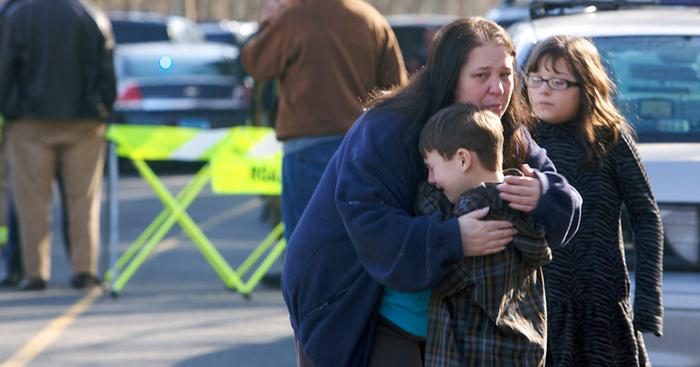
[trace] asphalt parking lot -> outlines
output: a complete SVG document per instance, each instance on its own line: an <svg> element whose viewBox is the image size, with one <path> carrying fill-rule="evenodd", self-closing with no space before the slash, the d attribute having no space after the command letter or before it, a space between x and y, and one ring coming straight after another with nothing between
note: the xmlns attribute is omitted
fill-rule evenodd
<svg viewBox="0 0 700 367"><path fill-rule="evenodd" d="M188 367L233 366L295 366L292 332L279 290L258 286L249 300L227 289L190 240L179 227L175 227L155 249L151 257L138 270L116 299L96 289L91 292L76 291L69 287L69 268L62 245L54 237L52 278L46 291L28 292L0 289L0 366L77 367L169 366ZM256 196L216 196L207 190L197 198L188 211L232 267L240 262L271 228L260 219L262 201ZM120 216L119 247L121 251L138 236L163 207L139 177L120 178L118 194ZM178 190L190 178L186 174L164 177L164 183L172 190ZM0 274L6 271L1 265Z"/></svg>

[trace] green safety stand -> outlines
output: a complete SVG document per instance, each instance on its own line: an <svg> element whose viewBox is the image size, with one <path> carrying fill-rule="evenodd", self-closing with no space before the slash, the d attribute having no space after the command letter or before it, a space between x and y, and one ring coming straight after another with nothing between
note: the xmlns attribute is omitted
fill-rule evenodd
<svg viewBox="0 0 700 367"><path fill-rule="evenodd" d="M211 164L208 160L223 152L222 147L237 144L232 140L236 135L233 130L247 127L211 130L160 126L130 125L112 125L107 136L117 149L110 149L110 162L116 162L116 155L130 159L141 176L149 185L164 205L164 209L112 265L104 275L105 283L113 297L118 296L135 272L146 260L148 256L177 221L213 269L229 289L248 297L274 262L282 253L286 245L283 235L283 224L279 223L234 271L229 264L186 211L189 206L212 178ZM176 196L172 195L148 165L145 160L177 159L184 160L203 160L207 162ZM115 230L116 210L110 210L111 231ZM111 248L116 248L116 236L110 236ZM110 171L110 181L119 176ZM117 199L113 192L109 197L112 202ZM116 164L110 164L110 170L116 171ZM252 270L251 274L246 281L245 276ZM110 182L110 187L115 187L115 182ZM210 147L201 143L210 142ZM196 147L194 153L191 147Z"/></svg>
<svg viewBox="0 0 700 367"><path fill-rule="evenodd" d="M7 244L8 240L8 227L6 226L0 226L0 247L4 247Z"/></svg>

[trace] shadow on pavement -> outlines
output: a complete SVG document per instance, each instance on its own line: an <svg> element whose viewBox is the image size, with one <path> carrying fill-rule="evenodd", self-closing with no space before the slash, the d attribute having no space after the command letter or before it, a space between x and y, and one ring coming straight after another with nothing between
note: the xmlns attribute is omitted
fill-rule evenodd
<svg viewBox="0 0 700 367"><path fill-rule="evenodd" d="M225 366L248 367L267 367L271 366L280 367L292 367L296 366L296 359L294 349L294 342L292 336L272 342L261 344L241 344L229 349L224 350L202 355L181 361L173 367L202 367Z"/></svg>

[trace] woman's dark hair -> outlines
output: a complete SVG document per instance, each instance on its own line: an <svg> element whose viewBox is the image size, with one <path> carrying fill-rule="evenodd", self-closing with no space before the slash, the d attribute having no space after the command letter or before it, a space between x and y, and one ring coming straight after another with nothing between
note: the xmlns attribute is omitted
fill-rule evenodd
<svg viewBox="0 0 700 367"><path fill-rule="evenodd" d="M407 143L415 145L417 154L418 137L423 126L431 116L439 110L455 102L455 92L462 67L467 63L470 52L477 47L491 43L504 47L512 57L515 64L515 50L512 40L506 31L494 22L478 17L470 17L454 21L439 30L424 69L415 73L407 85L377 98L371 102L369 106L379 109L388 109L412 117L411 126L405 139ZM513 93L510 102L501 120L504 130L504 167L517 167L524 162L527 152L526 141L520 126L527 116L524 112L525 102L521 93ZM514 77L514 91L519 90L520 78Z"/></svg>
<svg viewBox="0 0 700 367"><path fill-rule="evenodd" d="M554 36L543 41L535 48L525 68L526 73L537 72L539 68L545 66L553 68L558 59L567 63L575 79L580 85L580 107L575 119L578 136L586 150L586 161L581 165L585 168L596 168L612 146L618 142L621 134L631 134L632 130L626 120L615 106L612 99L612 94L615 89L614 84L608 76L601 60L599 52L592 42L584 38L567 36Z"/></svg>

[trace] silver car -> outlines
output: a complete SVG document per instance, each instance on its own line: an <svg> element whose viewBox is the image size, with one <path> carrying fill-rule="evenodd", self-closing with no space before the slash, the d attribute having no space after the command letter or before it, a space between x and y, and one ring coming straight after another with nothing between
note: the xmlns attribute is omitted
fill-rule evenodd
<svg viewBox="0 0 700 367"><path fill-rule="evenodd" d="M114 108L115 122L121 123L181 126L203 128L219 128L245 124L249 115L252 82L245 75L239 61L239 49L233 46L217 43L183 43L162 42L158 43L139 43L118 46L115 55L115 64L118 86L118 98Z"/></svg>

